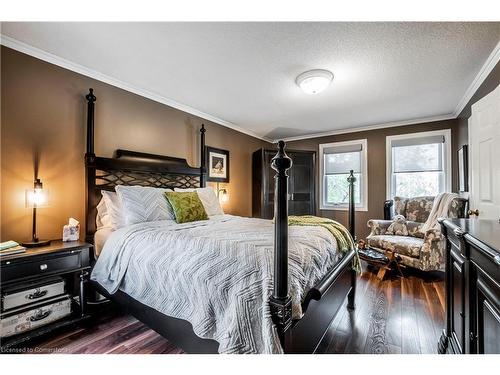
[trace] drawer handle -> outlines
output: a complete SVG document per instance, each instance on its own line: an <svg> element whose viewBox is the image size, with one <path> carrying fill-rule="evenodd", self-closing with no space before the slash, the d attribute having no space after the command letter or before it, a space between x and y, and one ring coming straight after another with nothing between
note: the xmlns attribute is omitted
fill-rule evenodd
<svg viewBox="0 0 500 375"><path fill-rule="evenodd" d="M43 310L39 310L36 315L30 317L30 321L33 322L42 320L46 318L51 314L51 310L48 310L44 312L41 311Z"/></svg>
<svg viewBox="0 0 500 375"><path fill-rule="evenodd" d="M40 270L44 271L45 270L48 268L47 264L41 264L40 266Z"/></svg>
<svg viewBox="0 0 500 375"><path fill-rule="evenodd" d="M498 265L500 266L500 255L496 255L494 258L494 262Z"/></svg>
<svg viewBox="0 0 500 375"><path fill-rule="evenodd" d="M49 292L46 290L39 290L39 289L34 292L34 293L27 295L27 298L32 300L33 299L37 299L42 297L44 296Z"/></svg>

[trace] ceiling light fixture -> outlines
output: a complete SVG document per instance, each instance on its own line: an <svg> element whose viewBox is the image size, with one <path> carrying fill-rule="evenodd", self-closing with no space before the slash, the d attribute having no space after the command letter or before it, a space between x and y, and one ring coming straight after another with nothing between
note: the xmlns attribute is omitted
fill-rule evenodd
<svg viewBox="0 0 500 375"><path fill-rule="evenodd" d="M296 83L306 94L310 95L317 94L325 90L329 85L333 79L333 73L327 70L319 69L307 71L299 75L296 79Z"/></svg>

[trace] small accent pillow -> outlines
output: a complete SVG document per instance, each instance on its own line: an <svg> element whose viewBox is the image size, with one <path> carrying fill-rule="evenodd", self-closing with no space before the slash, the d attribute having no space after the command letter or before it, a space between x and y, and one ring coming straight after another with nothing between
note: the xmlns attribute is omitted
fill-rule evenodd
<svg viewBox="0 0 500 375"><path fill-rule="evenodd" d="M213 188L209 187L204 188L186 189L175 188L174 190L177 192L192 192L196 191L205 209L208 216L221 215L225 214L221 206Z"/></svg>
<svg viewBox="0 0 500 375"><path fill-rule="evenodd" d="M197 193L198 192L165 192L165 196L173 209L177 224L202 220L207 220L208 216L202 203Z"/></svg>
<svg viewBox="0 0 500 375"><path fill-rule="evenodd" d="M408 233L409 234L405 217L401 215L396 215L393 220L393 221L387 229L385 234L389 234L403 236L408 236Z"/></svg>
<svg viewBox="0 0 500 375"><path fill-rule="evenodd" d="M146 222L164 220L173 220L175 217L172 208L164 197L164 192L171 192L171 189L137 186L129 186L117 185L115 189L122 203L125 221L127 225L130 225L142 222Z"/></svg>

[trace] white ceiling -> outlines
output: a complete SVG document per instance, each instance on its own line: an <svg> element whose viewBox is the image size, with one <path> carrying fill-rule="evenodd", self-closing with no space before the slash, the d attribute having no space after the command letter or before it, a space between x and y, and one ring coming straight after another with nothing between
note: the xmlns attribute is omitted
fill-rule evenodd
<svg viewBox="0 0 500 375"><path fill-rule="evenodd" d="M66 66L139 93L159 101L258 136L273 139L364 127L371 125L428 118L452 117L467 91L500 39L500 23L2 23L2 35L12 43L18 41L54 55L49 60L66 59ZM335 76L332 85L323 93L312 96L305 95L295 84L296 75L313 68L329 69Z"/></svg>

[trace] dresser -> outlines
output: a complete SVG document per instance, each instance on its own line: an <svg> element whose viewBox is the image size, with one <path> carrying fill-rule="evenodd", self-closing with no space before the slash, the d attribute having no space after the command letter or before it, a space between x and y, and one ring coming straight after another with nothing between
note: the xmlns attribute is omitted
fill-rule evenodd
<svg viewBox="0 0 500 375"><path fill-rule="evenodd" d="M1 256L0 261L0 294L1 298L0 311L1 324L0 329L0 351L4 353L17 353L16 348L21 348L36 339L41 338L60 329L88 320L90 316L87 311L87 285L89 277L92 245L77 241L72 242L52 241L50 245L36 248L29 248L23 253Z"/></svg>
<svg viewBox="0 0 500 375"><path fill-rule="evenodd" d="M286 150L287 155L292 159L292 166L288 172L289 177L288 184L288 209L289 215L315 215L315 174L316 152L312 151ZM272 219L274 215L274 177L276 172L271 167L271 161L278 151L267 149L259 149L253 153L252 164L252 216L267 219Z"/></svg>
<svg viewBox="0 0 500 375"><path fill-rule="evenodd" d="M466 354L500 354L500 223L493 220L467 219L440 219L439 221L446 240L446 325L438 343L438 352L443 353Z"/></svg>

